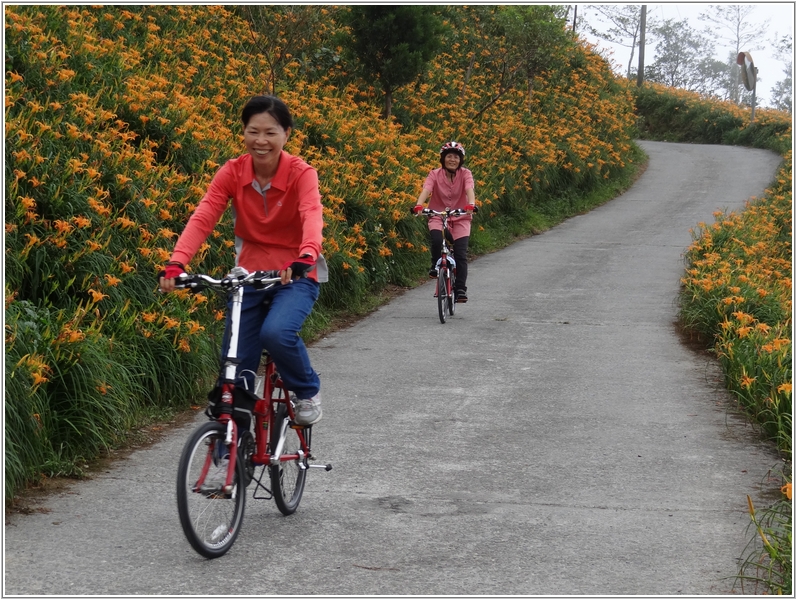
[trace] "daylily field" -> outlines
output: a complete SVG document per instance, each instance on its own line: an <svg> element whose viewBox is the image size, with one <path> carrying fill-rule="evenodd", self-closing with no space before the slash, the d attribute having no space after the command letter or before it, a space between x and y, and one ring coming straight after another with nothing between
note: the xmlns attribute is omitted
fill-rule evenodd
<svg viewBox="0 0 797 600"><path fill-rule="evenodd" d="M220 163L243 152L238 112L248 98L263 91L269 64L241 42L252 38L247 24L228 8L217 6L10 6L6 8L6 467L8 491L40 477L79 472L81 462L121 442L143 419L200 401L216 371L215 347L221 315L219 298L204 296L163 297L156 292L156 275L168 258L175 240ZM623 172L634 158L630 138L634 119L630 95L617 83L603 60L575 41L558 49L550 70L535 80L532 105L523 89L510 90L474 119L495 92L506 55L502 41L480 33L479 18L463 6L456 11L461 22L420 83L395 95L402 119L380 120L380 92L322 51L287 62L279 74L277 93L291 107L297 124L287 148L318 168L326 219L324 251L334 277L324 289L311 323L318 329L339 310L355 310L387 284L412 285L428 260L424 225L407 214L429 169L435 167L440 140L455 139L466 145L484 217L472 243L475 249L489 241L491 223L535 212L578 210L579 195ZM232 265L233 251L228 216L189 268L219 276ZM305 45L310 53L329 32L321 25Z"/></svg>

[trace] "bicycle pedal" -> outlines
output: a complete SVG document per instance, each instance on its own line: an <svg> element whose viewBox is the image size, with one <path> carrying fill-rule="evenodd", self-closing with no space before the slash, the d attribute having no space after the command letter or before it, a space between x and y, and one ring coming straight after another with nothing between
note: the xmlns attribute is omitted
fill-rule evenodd
<svg viewBox="0 0 797 600"><path fill-rule="evenodd" d="M309 464L308 463L307 468L317 468L324 469L325 471L329 471L333 469L331 464L322 465L324 464Z"/></svg>
<svg viewBox="0 0 797 600"><path fill-rule="evenodd" d="M198 492L204 495L209 496L216 494L223 494L223 484L203 484L199 487Z"/></svg>

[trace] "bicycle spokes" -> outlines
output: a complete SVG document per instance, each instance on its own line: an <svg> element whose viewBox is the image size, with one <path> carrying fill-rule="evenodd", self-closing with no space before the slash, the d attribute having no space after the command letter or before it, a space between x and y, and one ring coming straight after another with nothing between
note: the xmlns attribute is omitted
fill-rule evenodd
<svg viewBox="0 0 797 600"><path fill-rule="evenodd" d="M242 462L234 462L234 453L224 452L225 446L226 428L222 423L210 422L204 424L193 433L185 445L179 464L176 490L179 517L184 532L189 542L197 552L209 558L215 558L225 553L237 538L244 512L245 495L242 483L244 477ZM231 475L232 481L226 483Z"/></svg>

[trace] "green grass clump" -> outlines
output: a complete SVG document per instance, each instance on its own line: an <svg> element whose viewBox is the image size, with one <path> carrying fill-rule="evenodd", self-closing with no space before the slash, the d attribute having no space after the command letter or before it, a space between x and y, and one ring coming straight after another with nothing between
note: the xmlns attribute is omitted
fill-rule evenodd
<svg viewBox="0 0 797 600"><path fill-rule="evenodd" d="M764 510L756 510L751 499L747 497L751 521L750 526L753 530L748 544L743 553L740 571L735 580L735 584L743 594L765 594L791 596L793 587L792 582L792 558L793 550L792 527L792 485L790 481L782 487L782 493L786 496Z"/></svg>

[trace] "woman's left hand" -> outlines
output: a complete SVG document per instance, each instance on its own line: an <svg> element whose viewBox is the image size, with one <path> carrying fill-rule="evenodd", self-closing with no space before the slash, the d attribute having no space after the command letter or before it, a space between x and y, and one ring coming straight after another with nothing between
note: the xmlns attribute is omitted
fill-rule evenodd
<svg viewBox="0 0 797 600"><path fill-rule="evenodd" d="M281 283L286 284L291 282L295 279L299 279L315 267L315 261L310 255L303 255L294 261L285 265L283 270L280 271Z"/></svg>

